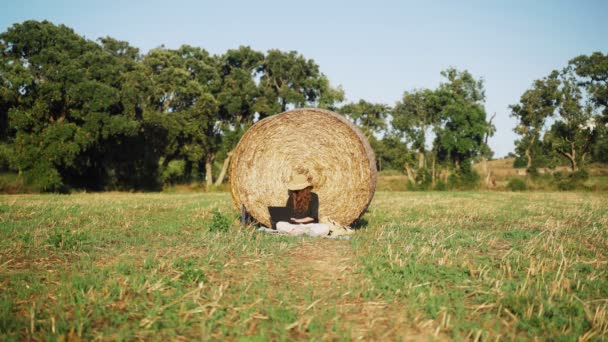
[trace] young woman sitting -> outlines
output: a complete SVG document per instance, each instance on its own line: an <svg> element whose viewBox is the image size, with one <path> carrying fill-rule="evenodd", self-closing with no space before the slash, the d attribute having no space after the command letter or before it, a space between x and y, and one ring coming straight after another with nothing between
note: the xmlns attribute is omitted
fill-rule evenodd
<svg viewBox="0 0 608 342"><path fill-rule="evenodd" d="M303 234L313 236L329 235L330 226L326 224L320 224L318 216L319 202L318 194L312 192L312 186L305 175L298 174L287 184L288 192L288 197L286 205L290 214L290 222L280 221L276 223L276 227L277 231L295 235Z"/></svg>

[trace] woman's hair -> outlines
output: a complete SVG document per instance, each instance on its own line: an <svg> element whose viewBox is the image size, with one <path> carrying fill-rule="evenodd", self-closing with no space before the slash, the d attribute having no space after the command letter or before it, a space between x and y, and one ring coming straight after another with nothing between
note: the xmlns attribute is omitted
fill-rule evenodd
<svg viewBox="0 0 608 342"><path fill-rule="evenodd" d="M293 191L292 190L293 207L295 212L299 214L306 212L308 208L310 200L310 195L312 187L310 186L301 190Z"/></svg>

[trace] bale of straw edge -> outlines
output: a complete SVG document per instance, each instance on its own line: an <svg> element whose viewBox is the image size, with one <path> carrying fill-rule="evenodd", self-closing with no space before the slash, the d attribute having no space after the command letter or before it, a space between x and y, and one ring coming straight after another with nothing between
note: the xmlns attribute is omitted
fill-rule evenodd
<svg viewBox="0 0 608 342"><path fill-rule="evenodd" d="M313 191L319 195L319 217L328 216L343 225L350 225L363 214L373 198L377 180L377 172L374 153L366 138L355 125L342 116L326 110L311 108L302 108L289 111L263 119L255 124L244 134L234 151L230 169L230 184L233 201L238 209L244 204L248 212L263 225L270 226L268 206L284 206L288 197L287 182L297 173L306 175L313 186Z"/></svg>

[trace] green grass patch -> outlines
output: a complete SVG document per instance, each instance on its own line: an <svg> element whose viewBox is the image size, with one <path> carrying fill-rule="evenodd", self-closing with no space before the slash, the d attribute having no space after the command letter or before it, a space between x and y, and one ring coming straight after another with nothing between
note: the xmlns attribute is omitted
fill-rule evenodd
<svg viewBox="0 0 608 342"><path fill-rule="evenodd" d="M590 192L378 192L351 241L284 237L264 234L238 224L238 214L226 193L24 195L0 196L0 340L53 339L78 339L143 340L188 339L254 341L304 339L309 340L394 339L421 334L420 339L512 339L571 340L608 338L608 195ZM319 255L334 260L319 265ZM346 250L346 255L331 254L333 249ZM346 257L348 265L338 264ZM338 265L328 270L322 267Z"/></svg>

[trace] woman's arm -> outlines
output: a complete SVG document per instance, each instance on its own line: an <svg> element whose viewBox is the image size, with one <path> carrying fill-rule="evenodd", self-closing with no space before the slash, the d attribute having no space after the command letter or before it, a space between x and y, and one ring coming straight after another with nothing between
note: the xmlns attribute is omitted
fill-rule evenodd
<svg viewBox="0 0 608 342"><path fill-rule="evenodd" d="M304 217L306 218L299 219L291 218L292 221L298 223L310 223L315 221L315 219L311 217Z"/></svg>

